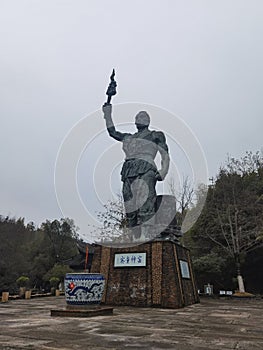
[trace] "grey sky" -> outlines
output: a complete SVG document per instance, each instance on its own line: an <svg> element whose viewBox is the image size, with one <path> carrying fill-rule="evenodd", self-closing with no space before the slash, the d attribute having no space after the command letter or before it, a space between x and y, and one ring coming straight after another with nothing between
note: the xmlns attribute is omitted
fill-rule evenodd
<svg viewBox="0 0 263 350"><path fill-rule="evenodd" d="M0 95L1 127L0 131L1 149L1 182L0 215L21 216L38 223L46 219L58 218L62 216L56 201L53 179L56 156L63 138L80 119L99 109L105 98L105 92L111 70L115 66L118 85L118 95L114 97L113 103L136 102L157 105L181 117L192 130L201 143L207 160L210 176L215 175L228 153L236 157L242 156L246 150L259 151L262 146L262 123L263 47L262 43L263 25L263 2L259 0L182 1L170 0L121 1L57 0L0 0L0 41L1 47L0 66L1 74ZM108 140L105 133L105 144L110 144Z"/></svg>

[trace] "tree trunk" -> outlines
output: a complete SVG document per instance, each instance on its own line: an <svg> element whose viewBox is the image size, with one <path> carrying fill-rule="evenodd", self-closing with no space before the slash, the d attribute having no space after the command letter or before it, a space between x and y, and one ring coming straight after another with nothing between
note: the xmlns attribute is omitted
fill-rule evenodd
<svg viewBox="0 0 263 350"><path fill-rule="evenodd" d="M241 275L237 275L238 286L240 294L241 293L245 293L245 289L243 279Z"/></svg>
<svg viewBox="0 0 263 350"><path fill-rule="evenodd" d="M240 293L245 293L245 289L242 274L241 276L240 260L239 254L238 253L235 257L235 258L237 273L238 288Z"/></svg>

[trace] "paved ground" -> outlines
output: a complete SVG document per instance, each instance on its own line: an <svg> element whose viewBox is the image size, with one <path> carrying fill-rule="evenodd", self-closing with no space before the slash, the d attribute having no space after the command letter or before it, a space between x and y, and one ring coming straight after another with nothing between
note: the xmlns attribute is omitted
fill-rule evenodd
<svg viewBox="0 0 263 350"><path fill-rule="evenodd" d="M114 308L113 316L99 316L91 318L63 318L50 316L50 309L65 307L64 297L48 297L28 300L16 300L0 304L0 318L1 322L0 339L0 350L18 349L51 350L61 349L68 350L82 349L97 350L106 349L110 350L117 349L147 349L151 350L168 349L184 350L195 349L201 350L214 349L241 349L252 350L263 349L263 300L226 300L202 299L200 304L196 304L182 309L162 309L119 307Z"/></svg>

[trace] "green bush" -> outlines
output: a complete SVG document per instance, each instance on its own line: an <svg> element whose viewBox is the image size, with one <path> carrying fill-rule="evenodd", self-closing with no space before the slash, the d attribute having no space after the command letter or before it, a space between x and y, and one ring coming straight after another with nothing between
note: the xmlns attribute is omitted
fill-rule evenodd
<svg viewBox="0 0 263 350"><path fill-rule="evenodd" d="M50 282L50 279L54 277L58 278L60 282L63 282L66 274L67 273L74 271L66 265L58 264L56 264L45 274L43 279Z"/></svg>
<svg viewBox="0 0 263 350"><path fill-rule="evenodd" d="M51 287L56 288L57 288L60 281L61 280L57 277L51 277L49 280Z"/></svg>
<svg viewBox="0 0 263 350"><path fill-rule="evenodd" d="M17 285L20 287L27 287L29 285L29 281L30 281L29 277L25 276L24 277L23 275L19 277L16 281Z"/></svg>

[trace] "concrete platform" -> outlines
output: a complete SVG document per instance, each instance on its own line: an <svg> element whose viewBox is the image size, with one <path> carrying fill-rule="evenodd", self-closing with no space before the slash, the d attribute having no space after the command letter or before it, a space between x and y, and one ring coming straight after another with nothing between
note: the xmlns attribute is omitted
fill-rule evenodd
<svg viewBox="0 0 263 350"><path fill-rule="evenodd" d="M85 308L66 308L68 307L61 309L52 309L51 312L51 316L58 317L88 317L112 315L113 313L113 307L108 307L99 306L95 307L92 307L84 309Z"/></svg>
<svg viewBox="0 0 263 350"><path fill-rule="evenodd" d="M263 349L263 300L245 300L201 299L201 303L192 305L182 309L168 309L115 307L112 316L96 316L91 318L57 317L50 317L50 309L60 309L65 307L64 297L51 297L28 300L16 300L0 304L1 329L0 334L0 350L19 350L23 349L46 350L77 350L82 349L97 350L138 349L157 350L164 349L187 350L191 349L205 350L209 349L220 350L236 349L251 350Z"/></svg>

